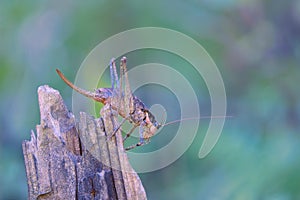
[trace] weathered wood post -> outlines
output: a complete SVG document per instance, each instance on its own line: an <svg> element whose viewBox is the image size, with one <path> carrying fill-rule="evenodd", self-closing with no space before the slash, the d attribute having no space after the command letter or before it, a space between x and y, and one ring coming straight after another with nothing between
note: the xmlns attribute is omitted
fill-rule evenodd
<svg viewBox="0 0 300 200"><path fill-rule="evenodd" d="M75 199L146 199L146 193L138 176L130 165L125 151L124 151L121 133L117 132L115 137L106 137L111 133L117 125L116 116L108 105L104 106L101 111L102 118L96 119L85 113L80 113L80 118L77 123L73 114L69 112L63 101L58 91L53 89L48 86L40 86L38 90L38 97L39 101L41 122L36 127L36 134L32 131L30 141L24 141L22 145L26 169L29 199L65 199L63 200Z"/></svg>

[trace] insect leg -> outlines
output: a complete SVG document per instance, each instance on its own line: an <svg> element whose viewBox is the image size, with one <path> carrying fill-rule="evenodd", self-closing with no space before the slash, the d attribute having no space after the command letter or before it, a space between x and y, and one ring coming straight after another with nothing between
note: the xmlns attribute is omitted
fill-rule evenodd
<svg viewBox="0 0 300 200"><path fill-rule="evenodd" d="M129 106L127 102L130 101L128 98L132 98L131 92L130 91L130 95L126 95L127 91L125 90L125 95L122 94L123 86L123 80L126 72L126 57L124 57L121 59L120 66L120 80L119 84L117 84L116 90L114 98L114 104L116 105L118 114L122 113L124 117L120 124L114 131L112 135L113 136L123 124L126 120L130 119L130 110ZM114 67L114 74L118 74L116 72L116 67ZM126 85L128 83L128 79L127 81L125 79L125 83ZM127 78L129 77L125 77L125 78L129 79ZM125 84L125 87L126 88L127 87ZM117 76L116 79L118 79Z"/></svg>
<svg viewBox="0 0 300 200"><path fill-rule="evenodd" d="M120 83L119 80L115 63L115 59L113 58L112 57L110 64L110 71L111 81L113 93L111 100L111 104L118 107L116 107L116 109L117 113L119 114L119 107L120 107L117 103L121 97L120 87Z"/></svg>
<svg viewBox="0 0 300 200"><path fill-rule="evenodd" d="M113 132L110 136L111 139L121 127L125 122L127 119L128 118L124 118L120 123L117 128L115 128Z"/></svg>
<svg viewBox="0 0 300 200"><path fill-rule="evenodd" d="M149 143L149 139L147 137L146 141L144 140L143 133L144 130L143 129L144 124L142 123L139 128L140 136L140 140L137 144L130 146L124 149L126 150L130 150L136 147L144 145L148 143Z"/></svg>
<svg viewBox="0 0 300 200"><path fill-rule="evenodd" d="M138 125L133 125L133 126L128 133L124 136L123 141L125 141L133 132L137 126Z"/></svg>
<svg viewBox="0 0 300 200"><path fill-rule="evenodd" d="M124 123L125 121L129 119L129 114L125 111L124 98L122 94L123 82L122 69L121 65L123 64L120 65L120 83L117 73L116 66L114 60L112 60L110 67L111 76L112 80L113 94L111 105L112 103L116 108L117 113L122 116L126 116L127 114L127 117L124 117L124 118L119 125L115 128L113 132L110 136L110 138L114 136L115 134L121 127ZM114 87L114 81L116 81L116 87Z"/></svg>
<svg viewBox="0 0 300 200"><path fill-rule="evenodd" d="M115 62L113 57L110 62L110 71L111 85L112 90L114 87L114 81L115 83L114 79L115 81L114 76L113 63Z"/></svg>
<svg viewBox="0 0 300 200"><path fill-rule="evenodd" d="M127 151L128 150L134 149L133 148L141 146L149 143L149 141L147 138L146 142L138 142L137 144L130 146L124 149Z"/></svg>
<svg viewBox="0 0 300 200"><path fill-rule="evenodd" d="M122 66L120 63L120 83L118 87L118 100L117 98L118 106L117 104L118 114L120 110L126 115L128 114L125 109L123 109L120 108L123 106L125 108L124 101L124 96L122 95L123 85L123 77L122 70Z"/></svg>
<svg viewBox="0 0 300 200"><path fill-rule="evenodd" d="M125 108L127 112L125 113L129 114L133 113L134 109L133 95L132 94L130 87L127 71L126 61L127 61L126 57L123 57L121 60L121 68L122 78L124 75L125 81L124 98Z"/></svg>
<svg viewBox="0 0 300 200"><path fill-rule="evenodd" d="M115 83L116 85L117 90L119 86L120 86L117 72L115 63L115 59L113 57L110 62L110 69L111 83L112 87L110 88L114 89L115 87Z"/></svg>

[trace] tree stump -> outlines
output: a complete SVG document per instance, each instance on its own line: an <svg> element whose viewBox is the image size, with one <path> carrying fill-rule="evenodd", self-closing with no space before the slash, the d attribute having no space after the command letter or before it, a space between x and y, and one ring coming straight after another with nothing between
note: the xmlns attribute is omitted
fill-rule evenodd
<svg viewBox="0 0 300 200"><path fill-rule="evenodd" d="M117 122L116 113L110 109L110 105L105 105L101 111L102 118L95 119L84 112L80 113L80 118L77 123L74 116L66 107L58 91L46 86L39 86L38 94L41 122L36 127L36 134L32 131L30 141L24 141L22 145L25 162L28 188L28 199L65 199L63 200L75 199L146 199L146 194L142 184L137 174L130 165L125 151L123 147L123 142L121 134L119 130L114 137L109 137L113 132L114 128L118 126Z"/></svg>

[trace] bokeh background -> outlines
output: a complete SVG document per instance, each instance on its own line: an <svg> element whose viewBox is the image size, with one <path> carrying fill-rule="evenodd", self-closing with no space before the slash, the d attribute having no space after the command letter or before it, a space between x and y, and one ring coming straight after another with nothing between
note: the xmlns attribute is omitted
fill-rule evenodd
<svg viewBox="0 0 300 200"><path fill-rule="evenodd" d="M108 1L31 1L1 0L0 5L0 88L1 92L0 115L0 199L27 199L26 177L21 145L22 141L30 138L30 132L39 122L39 111L36 91L39 85L47 84L59 90L71 110L72 91L56 75L55 68L60 67L70 79L74 80L78 68L85 57L98 43L113 35L131 28L154 26L169 28L179 31L193 38L203 46L215 61L223 77L227 93L228 115L235 116L227 120L221 138L209 156L200 160L197 155L209 121L201 121L199 133L191 146L182 157L171 165L161 170L140 175L149 199L300 199L300 150L300 102L299 82L300 78L300 1L295 0L279 1L241 1L233 0L219 1L197 0L183 1L175 0L142 2L137 0L116 2ZM128 56L133 66L144 63L158 61L181 69L188 79L190 67L185 67L185 62L165 52L153 52L145 50L144 52L133 52ZM178 102L171 93L168 99L168 91L161 93L153 88L144 87L135 92L145 101L159 95L161 101L167 105ZM200 107L204 113L209 115L209 95L202 80L190 78L197 92ZM159 145L159 135L143 150L149 150L152 145ZM172 107L167 111L172 112L170 120L179 116Z"/></svg>

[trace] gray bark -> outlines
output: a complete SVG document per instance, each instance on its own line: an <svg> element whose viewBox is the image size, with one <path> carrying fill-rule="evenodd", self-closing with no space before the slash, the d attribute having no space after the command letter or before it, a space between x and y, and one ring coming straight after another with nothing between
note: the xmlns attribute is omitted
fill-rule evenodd
<svg viewBox="0 0 300 200"><path fill-rule="evenodd" d="M47 86L41 86L38 90L38 97L39 101L41 122L36 127L36 134L32 131L30 141L24 141L22 145L26 169L28 189L28 199L65 199L63 200L75 199L146 199L146 193L139 178L130 165L125 151L124 151L121 133L117 132L115 137L109 137L117 125L116 114L110 109L109 105L105 105L101 111L102 118L96 119L85 113L80 113L80 119L76 122L74 115L67 109L59 92Z"/></svg>

